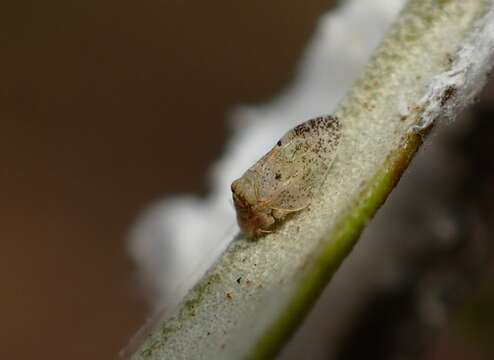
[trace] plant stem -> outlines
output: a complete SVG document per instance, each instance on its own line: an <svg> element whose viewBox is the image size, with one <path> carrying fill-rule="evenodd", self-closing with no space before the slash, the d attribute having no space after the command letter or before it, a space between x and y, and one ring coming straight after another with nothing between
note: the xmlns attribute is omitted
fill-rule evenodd
<svg viewBox="0 0 494 360"><path fill-rule="evenodd" d="M203 359L238 358L263 359L273 357L296 329L321 292L355 244L362 231L397 183L435 121L442 116L453 117L469 103L482 86L492 63L494 31L492 27L492 2L479 0L414 0L409 2L375 54L363 75L356 83L336 111L343 125L343 132L336 159L325 184L308 209L290 219L274 233L255 241L238 236L215 264L172 313L161 321L133 355L132 359Z"/></svg>

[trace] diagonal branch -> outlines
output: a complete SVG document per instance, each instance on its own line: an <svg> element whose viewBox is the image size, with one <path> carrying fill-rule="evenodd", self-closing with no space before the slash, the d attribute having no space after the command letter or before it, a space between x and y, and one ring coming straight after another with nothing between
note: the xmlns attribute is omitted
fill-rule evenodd
<svg viewBox="0 0 494 360"><path fill-rule="evenodd" d="M479 0L411 0L403 11L392 29L388 33L363 74L337 109L336 114L343 124L341 141L327 181L308 209L286 222L274 233L255 242L238 235L217 262L168 318L162 319L133 355L132 359L174 359L269 358L275 355L300 323L339 266L352 249L364 227L388 196L436 120L444 116L451 118L471 102L481 88L492 65L494 45L494 12L492 2Z"/></svg>

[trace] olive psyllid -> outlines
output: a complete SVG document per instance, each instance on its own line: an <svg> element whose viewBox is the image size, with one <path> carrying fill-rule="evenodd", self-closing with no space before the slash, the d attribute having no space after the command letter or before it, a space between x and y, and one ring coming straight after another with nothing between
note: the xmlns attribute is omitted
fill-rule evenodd
<svg viewBox="0 0 494 360"><path fill-rule="evenodd" d="M341 124L336 117L327 116L311 119L297 126L285 134L270 151L251 167L238 179L233 182L231 188L239 226L245 234L251 237L256 237L273 231L273 227L285 219L288 214L300 211L309 205L315 193L321 186L334 159L341 135Z"/></svg>

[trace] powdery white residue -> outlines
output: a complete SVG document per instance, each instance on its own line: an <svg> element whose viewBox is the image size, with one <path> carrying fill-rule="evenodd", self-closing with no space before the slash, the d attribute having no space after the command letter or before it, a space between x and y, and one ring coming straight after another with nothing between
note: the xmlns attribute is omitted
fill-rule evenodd
<svg viewBox="0 0 494 360"><path fill-rule="evenodd" d="M213 166L210 177L211 191L204 199L191 195L181 195L165 199L152 206L142 214L131 231L129 244L130 252L140 269L142 277L153 295L153 302L156 307L170 307L183 297L189 288L197 281L226 246L238 229L231 199L230 184L266 152L282 134L305 119L332 113L337 103L363 69L372 50L376 47L403 4L404 0L353 0L342 2L341 6L325 15L320 20L313 38L308 46L294 81L285 92L268 104L259 106L240 106L232 113L234 132L227 144L223 157Z"/></svg>
<svg viewBox="0 0 494 360"><path fill-rule="evenodd" d="M420 131L430 126L440 115L451 119L459 108L464 108L473 102L475 96L485 84L487 80L486 74L490 71L494 63L494 11L490 10L485 16L480 19L469 39L452 59L453 63L450 70L434 77L428 91L418 103L418 107L424 109L423 113L418 124L411 127L411 131Z"/></svg>

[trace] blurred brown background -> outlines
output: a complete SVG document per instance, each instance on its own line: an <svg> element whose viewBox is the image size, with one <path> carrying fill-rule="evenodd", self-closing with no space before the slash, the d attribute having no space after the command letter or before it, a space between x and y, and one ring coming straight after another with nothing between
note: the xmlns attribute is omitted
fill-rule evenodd
<svg viewBox="0 0 494 360"><path fill-rule="evenodd" d="M193 4L181 1L50 1L9 1L0 12L1 41L0 154L2 252L0 256L0 320L0 359L112 359L144 321L148 309L138 293L133 267L125 251L126 233L135 216L150 202L172 191L205 191L204 175L210 163L221 151L225 134L225 112L237 103L265 101L275 94L289 81L301 52L314 29L318 17L332 2L319 0L303 3L298 1L198 2Z"/></svg>

